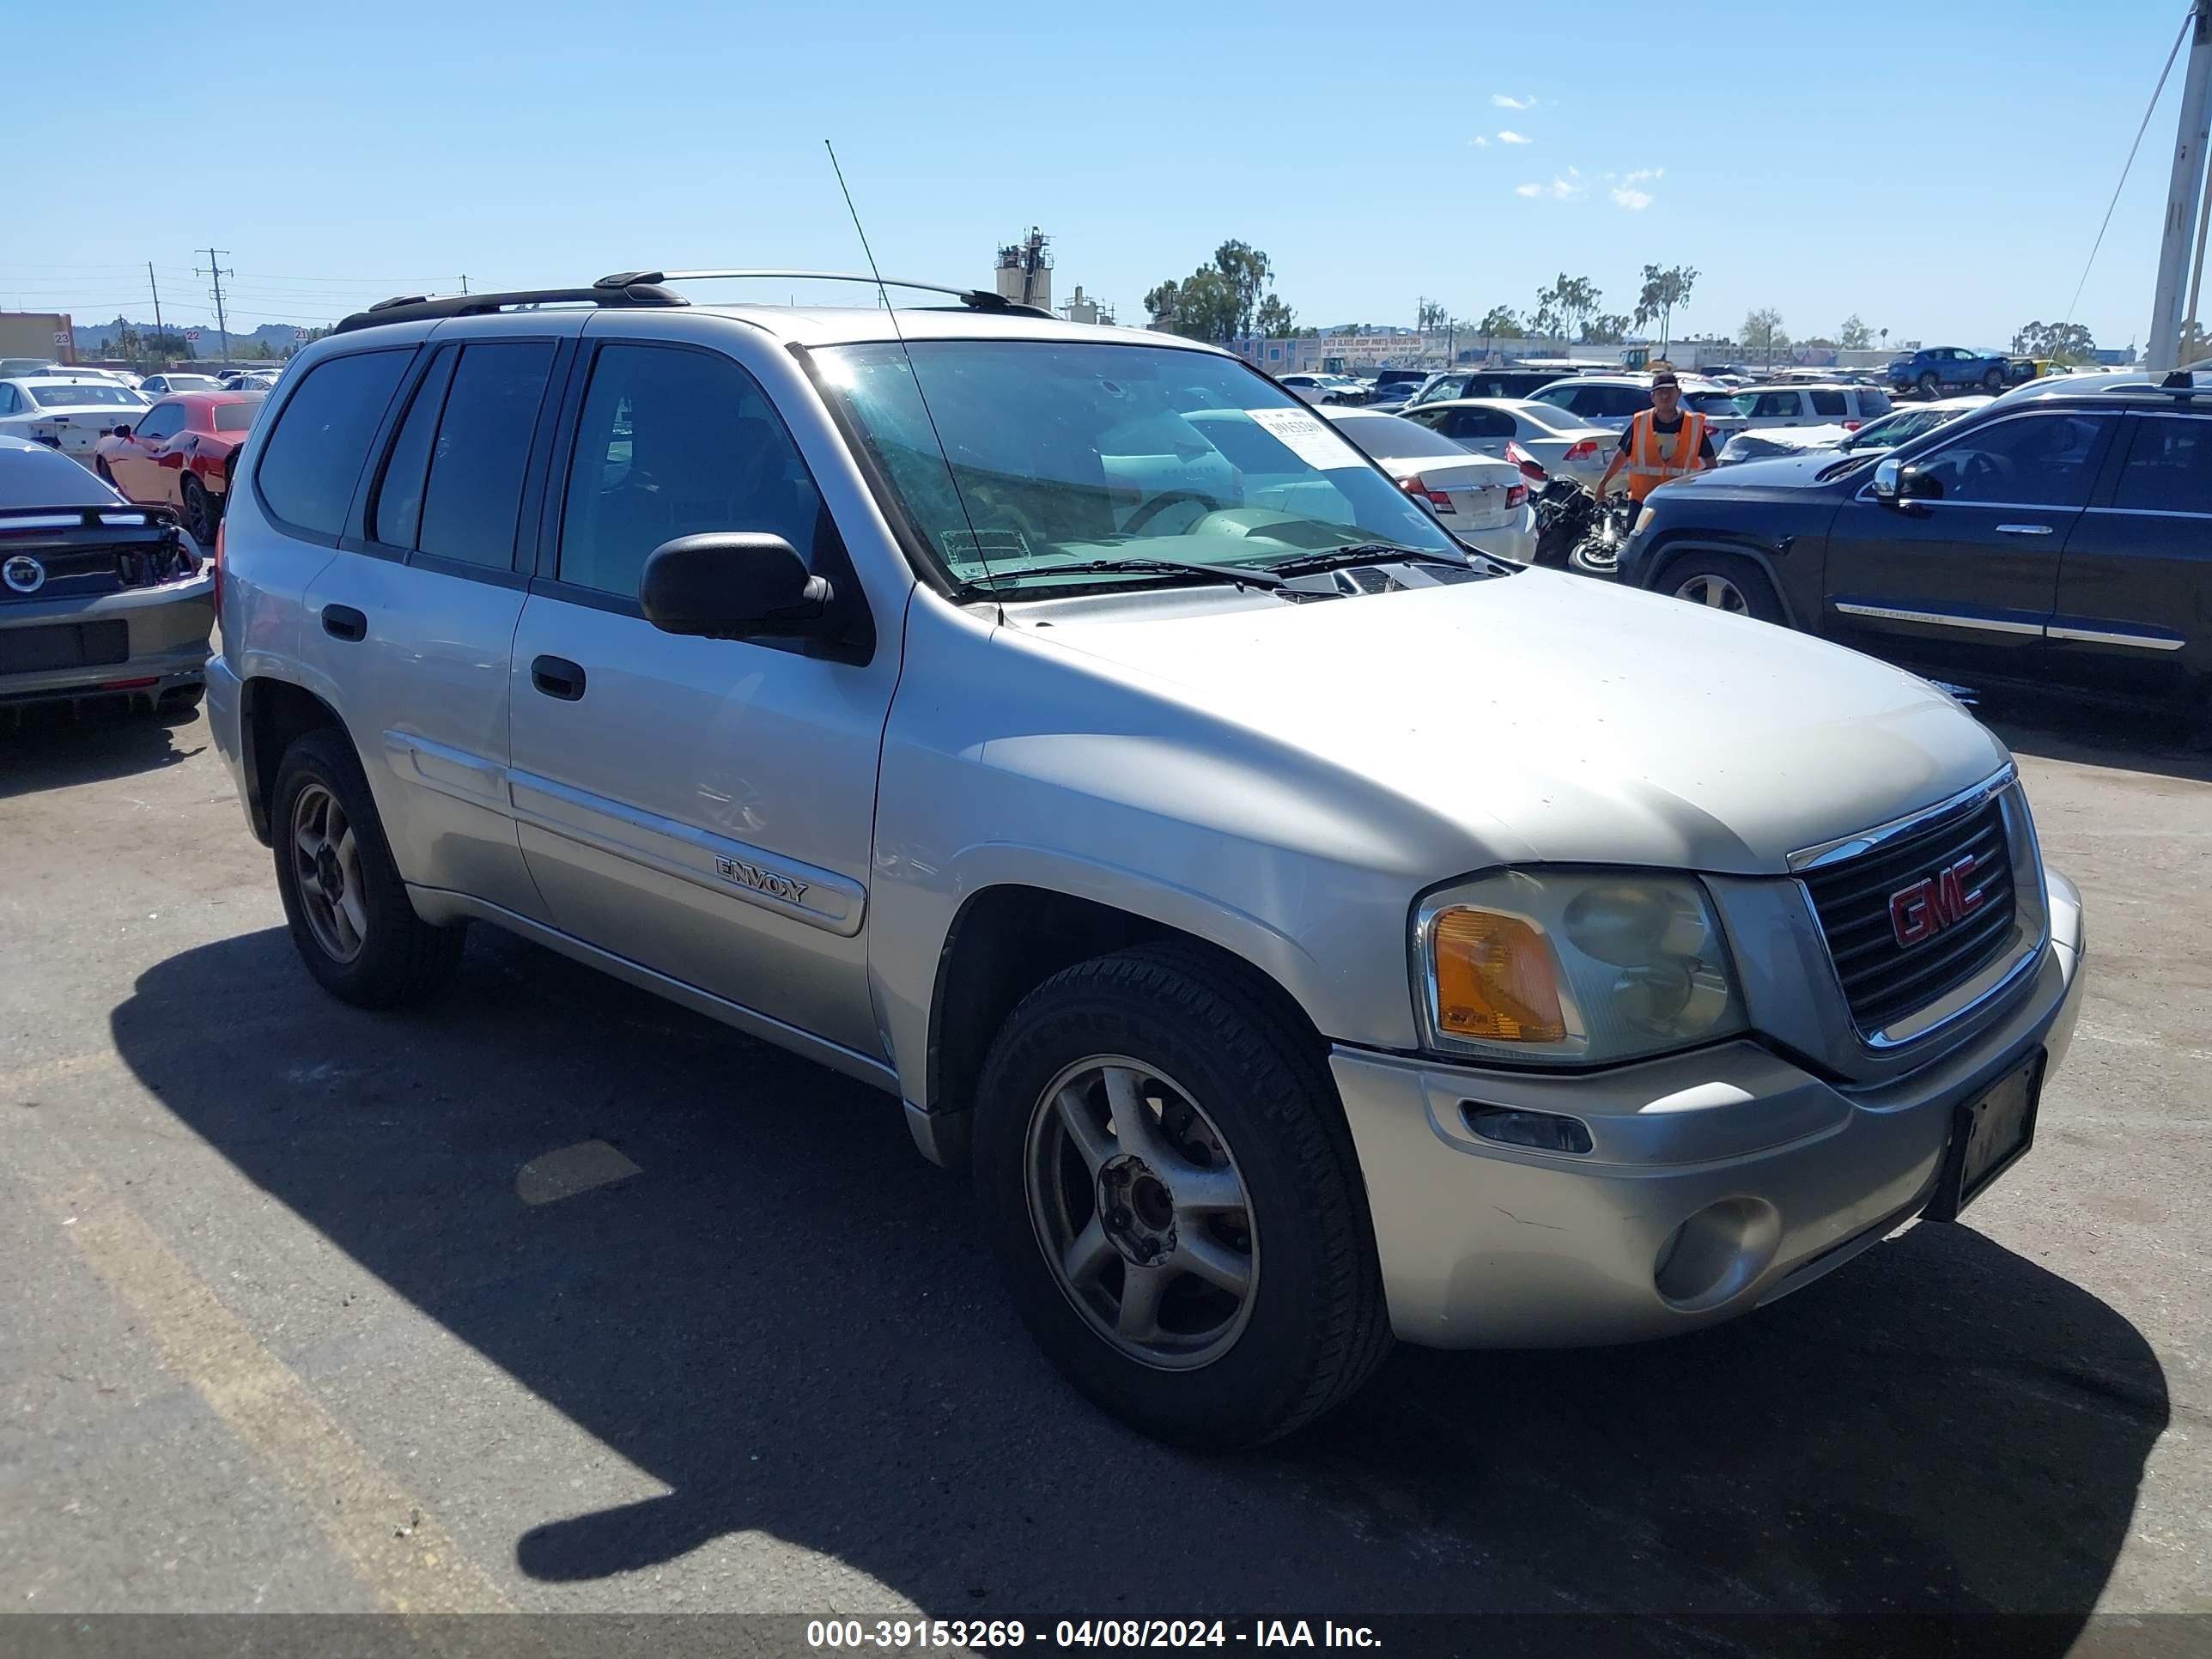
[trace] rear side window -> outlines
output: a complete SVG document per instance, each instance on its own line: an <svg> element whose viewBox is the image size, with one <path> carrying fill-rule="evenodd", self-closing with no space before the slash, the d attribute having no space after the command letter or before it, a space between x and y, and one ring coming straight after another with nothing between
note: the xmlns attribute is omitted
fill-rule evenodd
<svg viewBox="0 0 2212 1659"><path fill-rule="evenodd" d="M1862 387L1857 391L1863 417L1870 420L1890 412L1893 405L1887 393L1875 387Z"/></svg>
<svg viewBox="0 0 2212 1659"><path fill-rule="evenodd" d="M556 348L550 341L471 343L463 348L447 395L432 453L416 545L423 554L501 569L511 568L525 471Z"/></svg>
<svg viewBox="0 0 2212 1659"><path fill-rule="evenodd" d="M780 535L811 565L823 514L821 498L787 428L757 383L740 365L717 354L676 347L610 343L597 356L580 416L566 489L557 569L560 580L635 599L647 558L661 543L689 534L720 531Z"/></svg>
<svg viewBox="0 0 2212 1659"><path fill-rule="evenodd" d="M1848 410L1846 395L1840 391L1814 390L1809 393L1815 415L1841 418L1846 416Z"/></svg>
<svg viewBox="0 0 2212 1659"><path fill-rule="evenodd" d="M263 447L254 480L267 507L278 518L295 526L331 537L339 536L368 447L413 352L410 349L363 352L328 359L312 368L280 413L276 427Z"/></svg>
<svg viewBox="0 0 2212 1659"><path fill-rule="evenodd" d="M1771 392L1759 394L1749 413L1754 417L1769 418L1795 418L1801 413L1801 408L1798 393L1793 391Z"/></svg>
<svg viewBox="0 0 2212 1659"><path fill-rule="evenodd" d="M2212 514L2212 422L2183 418L2144 416L2134 420L2135 433L2113 498L2116 507Z"/></svg>
<svg viewBox="0 0 2212 1659"><path fill-rule="evenodd" d="M1600 400L1596 412L1606 416L1632 416L1651 406L1651 395L1647 388L1618 386L1593 389ZM1577 404L1578 412L1589 412L1586 406Z"/></svg>
<svg viewBox="0 0 2212 1659"><path fill-rule="evenodd" d="M389 455L370 513L368 533L370 538L393 547L415 548L431 449L459 349L450 346L440 350L412 396Z"/></svg>

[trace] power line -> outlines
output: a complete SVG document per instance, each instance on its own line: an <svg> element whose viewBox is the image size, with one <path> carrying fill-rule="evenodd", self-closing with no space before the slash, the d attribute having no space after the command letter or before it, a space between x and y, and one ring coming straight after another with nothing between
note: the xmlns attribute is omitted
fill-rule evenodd
<svg viewBox="0 0 2212 1659"><path fill-rule="evenodd" d="M2062 325L2069 325L2131 167L2171 70L2195 18L2195 9L2192 5L2180 28L2150 100L2108 207Z"/></svg>

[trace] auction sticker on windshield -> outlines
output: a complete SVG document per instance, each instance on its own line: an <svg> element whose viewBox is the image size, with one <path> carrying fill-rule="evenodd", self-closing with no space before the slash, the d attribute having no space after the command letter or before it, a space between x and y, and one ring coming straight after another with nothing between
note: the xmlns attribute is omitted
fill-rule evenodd
<svg viewBox="0 0 2212 1659"><path fill-rule="evenodd" d="M1253 422L1270 433L1301 459L1319 470L1355 469L1367 465L1359 453L1319 417L1301 410L1273 408L1244 410Z"/></svg>

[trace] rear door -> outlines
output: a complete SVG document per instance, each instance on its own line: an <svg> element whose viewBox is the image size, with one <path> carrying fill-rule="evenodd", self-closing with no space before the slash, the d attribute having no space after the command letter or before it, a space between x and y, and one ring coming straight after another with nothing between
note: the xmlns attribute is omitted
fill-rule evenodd
<svg viewBox="0 0 2212 1659"><path fill-rule="evenodd" d="M530 868L558 927L592 945L851 1052L878 1057L884 1051L867 986L865 936L878 757L898 665L898 617L879 617L865 661L771 643L669 635L645 620L637 595L647 556L669 538L710 532L769 532L783 538L840 592L862 596L818 477L852 479L851 465L788 356L732 325L720 349L696 343L697 325L618 312L594 319L549 495L548 529L514 647L513 792Z"/></svg>
<svg viewBox="0 0 2212 1659"><path fill-rule="evenodd" d="M2050 626L2053 678L2092 690L2154 698L2179 695L2195 677L2212 670L2212 413L2131 413L2124 419L2108 484L2083 515L2063 553L2056 611Z"/></svg>
<svg viewBox="0 0 2212 1659"><path fill-rule="evenodd" d="M2045 630L2056 605L2061 557L2081 516L2118 417L2100 411L2046 410L1983 422L1903 459L1932 494L1890 505L1876 501L1865 483L1844 502L1832 527L1826 563L1826 632L1863 649L1943 671L2021 678L2044 672Z"/></svg>
<svg viewBox="0 0 2212 1659"><path fill-rule="evenodd" d="M511 648L527 580L517 567L532 463L550 441L550 390L581 324L580 314L518 314L442 325L426 347L398 366L380 366L367 393L383 412L355 501L337 554L307 587L301 649L327 675L370 780L400 873L414 885L461 893L535 921L546 919L523 860L507 791ZM283 411L264 452L262 476L320 381L347 358L319 364Z"/></svg>

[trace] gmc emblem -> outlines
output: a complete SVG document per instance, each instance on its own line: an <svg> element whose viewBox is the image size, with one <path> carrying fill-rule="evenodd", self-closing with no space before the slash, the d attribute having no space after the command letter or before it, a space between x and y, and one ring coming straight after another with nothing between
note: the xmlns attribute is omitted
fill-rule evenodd
<svg viewBox="0 0 2212 1659"><path fill-rule="evenodd" d="M1982 905L1986 896L1984 888L1966 885L1978 865L1975 857L1968 854L1947 868L1890 895L1888 904L1893 934L1899 947L1910 948L1950 927Z"/></svg>

